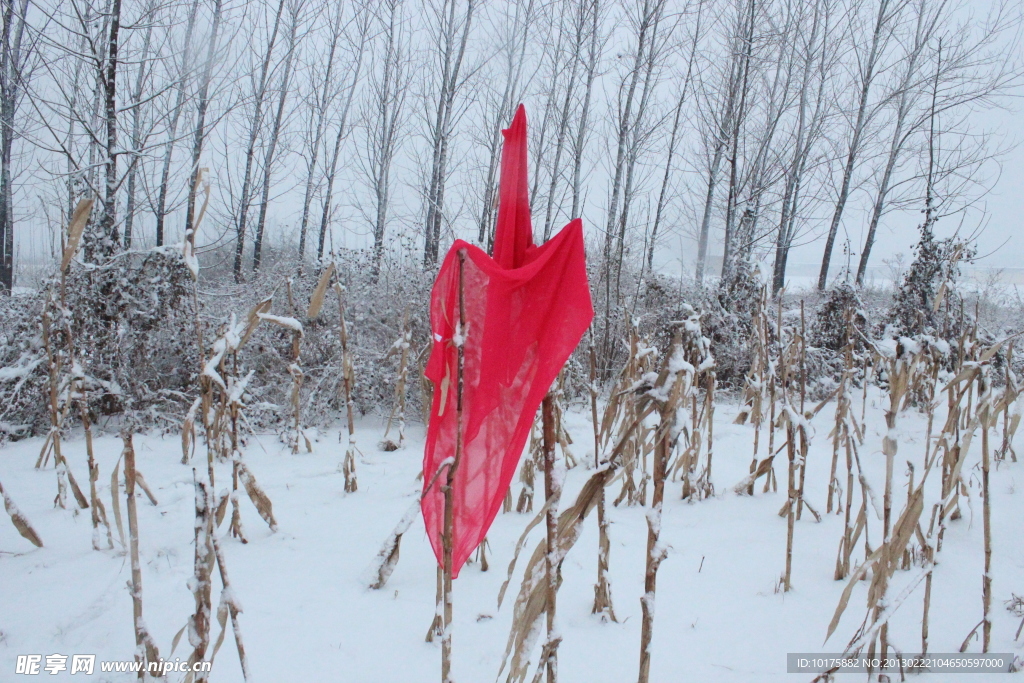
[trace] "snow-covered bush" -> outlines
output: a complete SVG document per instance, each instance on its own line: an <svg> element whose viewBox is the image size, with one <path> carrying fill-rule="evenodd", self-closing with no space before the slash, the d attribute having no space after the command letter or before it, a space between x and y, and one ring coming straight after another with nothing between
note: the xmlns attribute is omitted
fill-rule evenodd
<svg viewBox="0 0 1024 683"><path fill-rule="evenodd" d="M959 310L962 299L957 287L961 263L969 262L976 254L968 244L955 237L936 239L928 221L920 227L921 236L914 248L914 259L894 292L892 304L883 321L883 325L890 326L888 334L908 336L916 334L933 334L949 340L959 334Z"/></svg>

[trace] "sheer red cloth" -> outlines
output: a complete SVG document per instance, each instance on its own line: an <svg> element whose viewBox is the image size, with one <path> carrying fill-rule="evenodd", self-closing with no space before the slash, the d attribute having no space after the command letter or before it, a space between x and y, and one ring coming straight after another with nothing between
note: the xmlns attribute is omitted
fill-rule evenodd
<svg viewBox="0 0 1024 683"><path fill-rule="evenodd" d="M482 542L503 501L525 447L538 406L592 320L593 312L586 272L582 222L576 218L542 246L533 246L527 182L527 142L525 109L520 105L509 129L504 130L499 203L493 257L465 241L455 241L443 262L431 294L431 326L434 342L424 374L435 384L423 464L424 486L432 484L420 502L427 532L438 562L443 566L444 486L448 477L444 464L456 456L458 374L458 343L463 343L463 371L462 450L455 473L453 492L453 574L455 578L473 550ZM460 251L463 255L462 268L465 329L459 330Z"/></svg>

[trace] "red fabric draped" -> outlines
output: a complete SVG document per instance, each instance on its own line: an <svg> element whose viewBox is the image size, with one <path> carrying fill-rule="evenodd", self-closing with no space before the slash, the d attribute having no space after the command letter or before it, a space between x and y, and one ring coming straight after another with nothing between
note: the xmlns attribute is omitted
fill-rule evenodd
<svg viewBox="0 0 1024 683"><path fill-rule="evenodd" d="M424 454L423 485L429 485L445 461L456 456L458 337L464 338L462 431L463 445L454 479L453 577L484 538L503 501L525 447L538 406L592 320L593 312L586 272L582 222L576 218L542 246L533 246L528 196L525 111L521 104L509 129L504 130L499 203L493 258L477 247L460 240L454 243L442 264L431 295L431 324L434 342L425 373L435 386ZM423 497L421 506L428 535L439 564L443 563L444 494L447 472L443 470ZM458 333L460 250L463 254L464 334Z"/></svg>

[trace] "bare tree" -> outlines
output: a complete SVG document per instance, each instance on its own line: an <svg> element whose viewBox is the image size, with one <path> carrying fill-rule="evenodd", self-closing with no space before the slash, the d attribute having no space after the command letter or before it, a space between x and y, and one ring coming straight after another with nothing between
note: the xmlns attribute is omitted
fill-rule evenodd
<svg viewBox="0 0 1024 683"><path fill-rule="evenodd" d="M285 0L278 0L265 48L259 62L258 75L255 80L251 100L252 111L248 119L248 131L244 173L237 207L235 256L233 270L236 281L242 281L242 265L247 227L248 210L251 202L252 186L252 176L256 159L256 145L263 127L263 115L267 100L272 60L280 28L280 24L285 5Z"/></svg>
<svg viewBox="0 0 1024 683"><path fill-rule="evenodd" d="M825 86L828 78L831 33L830 28L830 6L828 0L817 0L811 10L809 34L807 38L798 37L798 49L793 58L801 62L797 117L790 160L785 171L785 183L775 246L775 260L773 272L773 292L778 292L784 285L789 253L796 235L801 196L809 161L813 150L819 141L827 111Z"/></svg>
<svg viewBox="0 0 1024 683"><path fill-rule="evenodd" d="M935 115L941 114L954 116L981 103L994 103L994 97L1003 93L1018 82L1019 73L1017 65L996 42L1011 25L1003 7L998 7L992 18L973 32L964 27L956 27L952 13L957 6L941 2L936 4L925 0L915 0L912 9L914 19L912 32L902 42L905 46L891 95L887 99L892 110L890 136L884 164L879 177L864 244L859 259L856 280L862 286L881 218L892 202L891 194L896 184L894 175L906 156L908 143L913 137L928 131ZM959 174L987 156L978 145L970 153L964 147L952 168L943 164L941 175ZM934 49L935 65L931 68L927 59L928 48ZM920 188L920 175L915 173L910 178ZM912 199L918 204L919 192Z"/></svg>
<svg viewBox="0 0 1024 683"><path fill-rule="evenodd" d="M738 64L737 84L739 97L730 119L727 139L729 176L725 216L722 274L727 276L731 261L734 237L734 215L739 190L738 185L738 170L741 164L740 155L740 141L748 111L748 98L750 94L751 72L751 64L754 48L754 28L756 19L757 5L755 0L749 0L747 4L746 31L742 39L741 52ZM784 44L788 37L785 28L782 32ZM777 75L782 69L776 69ZM783 63L780 59L779 66Z"/></svg>
<svg viewBox="0 0 1024 683"><path fill-rule="evenodd" d="M866 55L857 54L859 68L857 78L859 84L855 118L850 129L850 138L840 187L828 232L817 285L819 290L825 289L828 273L836 236L850 193L854 171L864 144L867 127L872 117L873 110L868 107L872 87L881 68L880 61L892 33L890 28L900 15L905 5L904 0L878 0L878 7L869 40Z"/></svg>
<svg viewBox="0 0 1024 683"><path fill-rule="evenodd" d="M696 280L701 283L705 274L715 193L722 161L728 144L749 58L749 51L752 47L754 27L753 21L756 11L756 0L745 0L736 7L736 14L725 40L728 52L731 56L726 70L721 73L716 84L712 78L711 89L705 94L710 112L710 118L702 132L702 142L708 164L706 171L706 190L698 231L698 249L695 273Z"/></svg>
<svg viewBox="0 0 1024 683"><path fill-rule="evenodd" d="M685 74L675 108L668 146L666 152L665 166L656 206L653 223L647 241L647 254L646 265L648 272L653 271L655 247L658 242L660 226L668 200L668 192L674 169L673 163L677 145L681 136L680 124L683 107L686 103L692 81L701 32L703 12L705 5L705 0L698 0L697 5L695 25L692 36Z"/></svg>
<svg viewBox="0 0 1024 683"><path fill-rule="evenodd" d="M283 72L278 93L278 104L274 120L269 133L269 139L263 162L263 174L262 191L253 248L253 272L258 271L261 263L264 232L273 170L283 125L285 109L290 91L295 52L298 38L297 33L305 0L290 0L288 8L289 18Z"/></svg>
<svg viewBox="0 0 1024 683"><path fill-rule="evenodd" d="M177 141L178 125L185 105L188 80L191 76L193 51L192 45L196 22L196 18L200 0L192 0L189 6L182 47L177 56L178 67L174 85L175 95L175 102L169 114L167 137L160 177L157 187L158 194L154 208L156 246L164 245L165 231L164 224L167 212L168 187L174 148Z"/></svg>
<svg viewBox="0 0 1024 683"><path fill-rule="evenodd" d="M646 150L656 125L652 124L651 109L652 97L669 49L674 19L666 20L670 25L661 32L666 6L665 0L644 0L643 4L636 8L636 15L628 14L630 32L634 42L630 50L627 70L619 77L615 125L615 150L605 231L601 274L604 284L605 311L602 356L610 359L613 341L612 324L613 301L618 305L630 207L634 198L637 167L641 156ZM607 376L609 366L602 369Z"/></svg>
<svg viewBox="0 0 1024 683"><path fill-rule="evenodd" d="M579 217L582 207L582 166L589 129L594 84L604 42L601 37L600 30L602 11L600 0L581 0L581 14L585 15L590 24L588 34L588 47L585 55L579 58L585 60L584 65L586 76L577 130L572 150L573 154L572 205L570 217Z"/></svg>
<svg viewBox="0 0 1024 683"><path fill-rule="evenodd" d="M523 73L532 30L536 17L535 0L524 0L503 5L504 12L496 18L494 29L496 34L501 36L498 53L494 61L499 71L486 79L484 138L488 156L482 199L482 209L478 224L478 243L492 247L497 213L497 184L501 150L502 128L509 123L517 106L522 99L525 88ZM535 163L539 155L534 154Z"/></svg>
<svg viewBox="0 0 1024 683"><path fill-rule="evenodd" d="M195 225L195 210L196 192L199 179L199 171L207 130L206 117L210 99L210 87L212 82L215 59L218 52L218 43L223 12L223 0L213 0L214 5L210 36L207 45L207 50L201 78L197 102L196 123L194 131L191 160L189 169L185 224L186 238Z"/></svg>
<svg viewBox="0 0 1024 683"><path fill-rule="evenodd" d="M145 107L144 97L148 97L144 90L148 83L152 70L150 59L155 25L154 19L155 5L153 0L149 0L141 20L146 24L141 55L138 60L135 82L130 111L132 121L130 157L127 178L127 196L123 237L124 249L130 249L132 245L133 229L136 210L136 192L143 141L143 115Z"/></svg>
<svg viewBox="0 0 1024 683"><path fill-rule="evenodd" d="M373 247L372 276L376 280L383 259L385 233L388 222L392 189L392 169L394 159L399 147L406 117L404 109L406 93L410 83L409 47L404 22L402 0L383 0L381 21L382 39L381 54L377 55L369 84L370 96L366 110L367 129L365 156L373 208Z"/></svg>
<svg viewBox="0 0 1024 683"><path fill-rule="evenodd" d="M2 0L3 21L2 34L0 34L0 290L10 294L14 283L14 224L12 174L12 153L15 136L15 120L19 102L23 92L22 81L27 55L23 48L28 0Z"/></svg>
<svg viewBox="0 0 1024 683"><path fill-rule="evenodd" d="M366 45L370 34L371 16L367 5L362 5L356 11L354 22L356 29L356 38L350 42L355 53L353 59L354 63L350 68L351 76L345 88L335 132L332 152L326 172L321 211L317 255L318 262L323 258L328 225L332 211L333 193L341 147L349 132L349 114L360 78Z"/></svg>
<svg viewBox="0 0 1024 683"><path fill-rule="evenodd" d="M316 186L319 156L328 120L328 109L334 102L337 94L336 77L336 58L344 31L344 17L343 6L330 4L327 10L331 28L325 63L322 72L317 70L321 55L318 51L307 63L306 67L312 71L311 77L312 97L309 108L310 120L306 128L304 155L307 161L306 168L306 178L302 212L300 221L298 258L301 265L305 258L307 231L311 204ZM331 7L334 13L331 18Z"/></svg>
<svg viewBox="0 0 1024 683"><path fill-rule="evenodd" d="M431 83L436 79L437 86L432 95L435 99L428 114L430 157L429 179L425 189L425 218L424 267L434 267L438 258L442 223L444 222L445 194L449 173L450 150L457 116L456 101L466 82L462 69L476 5L478 0L465 0L465 12L458 12L459 0L425 0L432 37L431 50L440 73L430 75Z"/></svg>

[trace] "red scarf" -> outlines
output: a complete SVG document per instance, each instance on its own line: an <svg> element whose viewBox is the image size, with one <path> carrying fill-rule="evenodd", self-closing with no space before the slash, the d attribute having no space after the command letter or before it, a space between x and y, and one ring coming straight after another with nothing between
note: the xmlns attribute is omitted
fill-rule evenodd
<svg viewBox="0 0 1024 683"><path fill-rule="evenodd" d="M537 408L594 317L587 277L581 219L574 219L541 247L533 244L527 178L527 137L525 108L520 105L509 129L503 130L500 194L493 257L465 241L457 240L446 255L431 294L431 321L434 343L424 374L435 384L424 455L423 482L429 486L442 463L456 455L459 297L459 250L465 250L463 291L465 313L463 381L462 450L454 478L453 578L485 536L503 501L525 447ZM426 530L439 564L443 564L444 493L447 471L443 469L421 501Z"/></svg>

